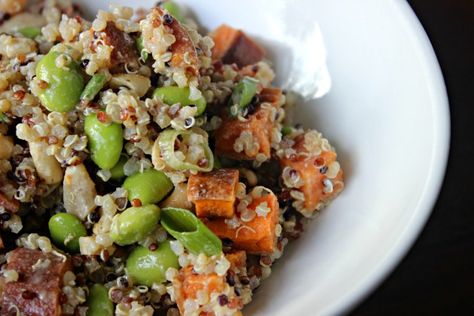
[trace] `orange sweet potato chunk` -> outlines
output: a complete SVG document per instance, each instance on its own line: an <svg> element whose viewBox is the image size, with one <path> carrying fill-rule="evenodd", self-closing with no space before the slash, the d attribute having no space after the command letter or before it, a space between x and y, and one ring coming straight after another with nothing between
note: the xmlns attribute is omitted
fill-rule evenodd
<svg viewBox="0 0 474 316"><path fill-rule="evenodd" d="M238 269L242 269L246 267L246 261L247 259L246 252L242 250L239 250L228 253L225 255L227 259L231 264L231 267L234 267Z"/></svg>
<svg viewBox="0 0 474 316"><path fill-rule="evenodd" d="M337 155L334 151L323 151L319 156L303 156L295 155L295 157L289 158L284 158L280 160L281 168L289 167L298 172L299 175L302 179L304 184L299 190L303 193L305 198L304 205L305 209L311 212L315 211L319 203L324 203L331 200L338 195L343 188L343 173L342 169L340 170L335 178L330 180L340 185L334 186L334 190L330 193L325 193L324 188L324 180L328 178L325 174L320 171L323 167L327 168L332 163L336 161ZM300 139L295 146L297 152L305 151L302 144L304 142Z"/></svg>
<svg viewBox="0 0 474 316"><path fill-rule="evenodd" d="M216 145L216 150L217 154L233 159L244 160L255 160L258 154L263 154L267 159L270 158L271 148L271 136L274 120L271 109L259 106L256 112L248 116L247 120L243 121L225 116L219 128L215 133ZM256 147L246 148L239 152L235 151L234 145L237 139L241 136L243 132L251 133L252 143L258 144Z"/></svg>
<svg viewBox="0 0 474 316"><path fill-rule="evenodd" d="M239 68L259 62L265 55L264 49L243 32L226 25L220 25L211 35L214 41L215 45L212 50L213 61L221 60L224 64L231 64L235 63Z"/></svg>
<svg viewBox="0 0 474 316"><path fill-rule="evenodd" d="M255 210L260 204L265 202L270 209L270 211L265 217L256 215L255 218L248 222L242 222L241 226L234 228L230 227L223 219L205 220L204 222L210 230L214 232L218 237L233 240L233 248L244 250L250 253L272 253L275 249L276 242L277 238L276 233L276 225L278 224L279 212L279 207L277 197L272 193L258 198L254 198L247 209Z"/></svg>
<svg viewBox="0 0 474 316"><path fill-rule="evenodd" d="M235 189L238 183L239 177L239 172L235 169L220 169L207 173L199 173L195 175L191 175L188 181L188 185L187 190L188 200L195 204L195 209L197 217L215 217L230 218L234 216Z"/></svg>

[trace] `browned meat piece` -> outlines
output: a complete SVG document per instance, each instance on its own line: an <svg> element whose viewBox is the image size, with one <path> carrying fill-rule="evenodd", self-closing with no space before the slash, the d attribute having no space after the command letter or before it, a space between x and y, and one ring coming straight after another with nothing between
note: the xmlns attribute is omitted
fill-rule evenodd
<svg viewBox="0 0 474 316"><path fill-rule="evenodd" d="M166 26L170 29L176 40L169 49L173 54L170 62L173 67L180 68L184 68L188 74L189 73L195 76L199 76L199 67L200 62L194 44L185 28L175 19L169 15L168 15L160 8L157 7L153 9L153 13L158 17L153 22L157 27L162 24Z"/></svg>
<svg viewBox="0 0 474 316"><path fill-rule="evenodd" d="M212 35L215 45L212 51L214 61L220 60L225 64L231 64L235 63L239 68L256 63L262 60L265 55L265 50L243 32L240 30L235 29L226 25L222 25L214 31Z"/></svg>
<svg viewBox="0 0 474 316"><path fill-rule="evenodd" d="M5 284L1 299L1 315L9 315L14 311L19 311L21 315L40 316L56 316L61 315L61 307L60 296L63 277L68 270L72 270L71 262L53 254L45 254L39 250L32 250L24 248L17 248L11 252L7 262L7 269L18 271L19 279L17 282L9 282Z"/></svg>
<svg viewBox="0 0 474 316"><path fill-rule="evenodd" d="M195 204L196 214L199 217L213 217L232 218L234 214L235 191L239 178L239 171L234 169L220 169L207 173L199 173L196 175L191 175L188 182L188 188L187 190L188 200L193 202Z"/></svg>
<svg viewBox="0 0 474 316"><path fill-rule="evenodd" d="M0 193L0 206L2 206L7 210L13 213L14 213L18 212L20 205L19 201L16 201L18 200L8 198L6 195L1 192Z"/></svg>
<svg viewBox="0 0 474 316"><path fill-rule="evenodd" d="M107 22L106 27L103 32L103 36L105 44L109 45L114 47L114 48L111 54L111 66L113 67L122 64L134 62L138 59L138 53L136 48L134 39L127 33L121 31L117 28L113 22Z"/></svg>

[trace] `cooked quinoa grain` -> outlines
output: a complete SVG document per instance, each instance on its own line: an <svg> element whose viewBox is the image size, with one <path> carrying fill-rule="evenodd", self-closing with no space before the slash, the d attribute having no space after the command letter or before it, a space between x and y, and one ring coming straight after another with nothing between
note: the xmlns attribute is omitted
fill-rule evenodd
<svg viewBox="0 0 474 316"><path fill-rule="evenodd" d="M200 34L195 21L162 2L149 10L110 5L109 10L99 10L92 21L80 16L80 5L67 0L49 1L28 5L27 1L0 1L0 11L4 12L0 33L0 244L5 254L0 256L2 283L1 308L26 315L34 308L41 315L85 315L94 307L118 315L242 315L242 308L251 302L253 293L263 280L271 276L271 266L281 256L289 241L300 237L306 218L314 217L344 188L343 171L334 148L320 132L292 125L290 114L297 106L294 96L272 86L275 75L264 49L242 31L224 25L209 34ZM49 220L58 213L68 213L60 224ZM31 34L20 29L24 25L31 28ZM39 288L36 279L43 280L44 288ZM195 234L190 239L184 230ZM135 180L136 186L124 185Z"/></svg>

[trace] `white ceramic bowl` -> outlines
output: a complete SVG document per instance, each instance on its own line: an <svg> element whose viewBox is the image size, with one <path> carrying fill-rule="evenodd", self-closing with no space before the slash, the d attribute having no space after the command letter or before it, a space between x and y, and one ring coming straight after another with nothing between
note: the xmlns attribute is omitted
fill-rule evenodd
<svg viewBox="0 0 474 316"><path fill-rule="evenodd" d="M254 302L245 310L248 315L329 315L343 313L369 293L394 267L407 251L422 228L436 199L444 174L447 158L449 139L449 114L446 93L441 73L428 38L407 3L402 0L300 0L296 1L272 0L198 0L183 1L191 8L200 23L210 30L223 22L241 28L260 39L269 47L277 70L279 83L290 83L302 90L321 78L312 77L324 59L324 53L313 49L319 44L314 21L319 23L327 48L328 68L332 78L332 89L324 98L305 102L298 109L298 120L306 126L319 129L330 139L337 149L347 180L346 190L318 219L310 224L302 238L290 246L281 261L277 263L271 276L257 292ZM81 1L90 12L107 6L107 1ZM118 3L145 7L155 2L123 0ZM322 93L329 85L323 73L323 80L316 83Z"/></svg>

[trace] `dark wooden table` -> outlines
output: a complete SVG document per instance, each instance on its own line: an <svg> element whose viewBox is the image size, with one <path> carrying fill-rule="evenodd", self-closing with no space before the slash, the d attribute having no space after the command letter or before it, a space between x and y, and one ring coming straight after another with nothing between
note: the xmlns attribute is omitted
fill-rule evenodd
<svg viewBox="0 0 474 316"><path fill-rule="evenodd" d="M388 279L365 301L352 312L353 316L379 315L474 315L474 126L474 0L410 0L409 2L425 28L433 44L444 74L450 100L451 122L451 149L447 172L443 188L430 220L416 243L409 253Z"/></svg>

